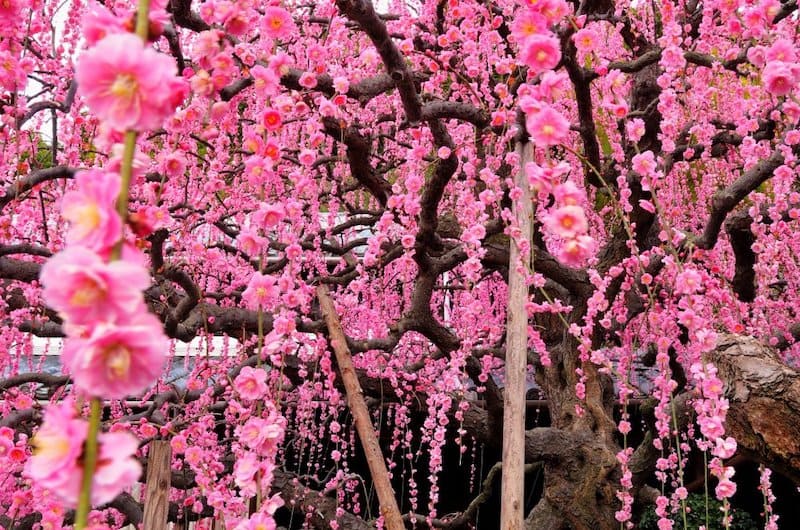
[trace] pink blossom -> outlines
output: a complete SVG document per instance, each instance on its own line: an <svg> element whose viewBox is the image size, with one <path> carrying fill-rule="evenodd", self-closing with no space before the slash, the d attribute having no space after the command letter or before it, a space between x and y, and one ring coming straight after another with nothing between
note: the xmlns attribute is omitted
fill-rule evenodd
<svg viewBox="0 0 800 530"><path fill-rule="evenodd" d="M569 238L583 234L588 230L588 223L583 208L576 205L567 205L559 208L549 214L545 219L546 225L555 235L565 238Z"/></svg>
<svg viewBox="0 0 800 530"><path fill-rule="evenodd" d="M312 89L317 86L318 81L315 75L309 72L304 72L300 77L298 81L299 85L307 89Z"/></svg>
<svg viewBox="0 0 800 530"><path fill-rule="evenodd" d="M632 169L641 176L652 176L655 172L657 166L653 152L648 150L636 155L632 158Z"/></svg>
<svg viewBox="0 0 800 530"><path fill-rule="evenodd" d="M570 266L580 266L594 253L596 246L596 241L591 237L587 235L581 235L574 238L566 240L563 245L559 250L558 257L562 262Z"/></svg>
<svg viewBox="0 0 800 530"><path fill-rule="evenodd" d="M553 194L557 202L564 205L576 205L586 201L586 192L580 188L571 180L567 180L564 182L557 185L553 191ZM565 168L557 166L554 170L554 174L555 178L559 178L562 173L566 172Z"/></svg>
<svg viewBox="0 0 800 530"><path fill-rule="evenodd" d="M316 158L316 151L309 149L304 149L299 153L298 159L302 165L308 167L312 166Z"/></svg>
<svg viewBox="0 0 800 530"><path fill-rule="evenodd" d="M279 92L280 84L280 79L273 69L258 65L256 65L249 70L254 80L255 90L259 93L266 96L274 96Z"/></svg>
<svg viewBox="0 0 800 530"><path fill-rule="evenodd" d="M791 41L787 39L777 39L766 52L765 57L766 61L772 62L776 61L788 63L795 63L797 58L796 51Z"/></svg>
<svg viewBox="0 0 800 530"><path fill-rule="evenodd" d="M599 36L596 30L592 28L583 28L575 33L572 38L578 51L585 53L591 53L598 45Z"/></svg>
<svg viewBox="0 0 800 530"><path fill-rule="evenodd" d="M265 275L257 271L252 277L247 287L243 293L242 298L248 306L254 309L260 307L270 307L279 298L280 292L273 275Z"/></svg>
<svg viewBox="0 0 800 530"><path fill-rule="evenodd" d="M172 112L183 97L185 87L182 80L175 76L175 63L171 58L145 46L141 39L130 33L120 33L105 37L81 56L76 67L75 77L80 91L91 111L115 129L147 130L159 127Z"/></svg>
<svg viewBox="0 0 800 530"><path fill-rule="evenodd" d="M256 513L245 520L240 522L233 530L276 530L277 525L271 514L265 513ZM277 506L276 506L273 510L280 506Z"/></svg>
<svg viewBox="0 0 800 530"><path fill-rule="evenodd" d="M105 6L99 3L92 3L89 8L83 19L82 29L85 38L88 45L92 46L110 34L122 33L126 31L121 18L115 15Z"/></svg>
<svg viewBox="0 0 800 530"><path fill-rule="evenodd" d="M789 64L784 62L777 61L768 63L764 69L762 75L765 88L768 92L776 96L784 96L790 93L794 88L797 83L798 77L796 69Z"/></svg>
<svg viewBox="0 0 800 530"><path fill-rule="evenodd" d="M112 247L121 237L122 223L116 211L116 202L120 187L120 175L99 170L91 170L78 173L75 178L77 189L64 194L61 207L63 217L71 224L66 237L67 243L71 245L81 245L97 251Z"/></svg>
<svg viewBox="0 0 800 530"><path fill-rule="evenodd" d="M247 366L242 368L239 374L234 381L234 387L238 394L245 400L254 401L262 398L267 391L266 381L267 373L262 369Z"/></svg>
<svg viewBox="0 0 800 530"><path fill-rule="evenodd" d="M141 466L135 456L139 443L135 436L127 432L110 432L101 434L99 438L99 452L98 465L93 476L92 501L95 505L101 505L112 500L125 489L137 482L142 472Z"/></svg>
<svg viewBox="0 0 800 530"><path fill-rule="evenodd" d="M43 296L47 304L64 315L73 324L86 325L104 321L108 322L120 320L138 311L145 311L142 293L150 284L150 276L144 268L126 261L116 261L108 264L94 252L83 247L72 246L54 256L43 265L40 278L44 287Z"/></svg>
<svg viewBox="0 0 800 530"><path fill-rule="evenodd" d="M341 94L345 94L348 92L350 84L348 78L344 76L338 76L333 79L333 85L336 91Z"/></svg>
<svg viewBox="0 0 800 530"><path fill-rule="evenodd" d="M537 112L528 115L526 122L526 127L530 135L533 142L542 147L557 145L565 141L569 130L569 123L563 115L553 108L549 106L545 106Z"/></svg>
<svg viewBox="0 0 800 530"><path fill-rule="evenodd" d="M86 338L73 337L65 342L62 359L72 375L77 388L90 395L114 399L135 395L147 388L160 374L168 347L167 340L163 333L160 321L154 316L145 312L137 312L120 324L104 323L97 325Z"/></svg>
<svg viewBox="0 0 800 530"><path fill-rule="evenodd" d="M675 289L678 294L692 294L702 289L702 277L698 271L694 269L688 268L678 274L676 278Z"/></svg>
<svg viewBox="0 0 800 530"><path fill-rule="evenodd" d="M523 63L529 67L531 73L538 74L556 67L561 58L560 44L557 38L551 35L541 34L535 34L524 40L521 46L520 57Z"/></svg>
<svg viewBox="0 0 800 530"><path fill-rule="evenodd" d="M645 133L645 128L643 120L639 118L636 118L627 122L625 127L628 138L631 142L638 142Z"/></svg>
<svg viewBox="0 0 800 530"><path fill-rule="evenodd" d="M268 245L266 238L259 236L256 230L251 227L243 227L238 235L237 240L240 249L251 256L258 256Z"/></svg>
<svg viewBox="0 0 800 530"><path fill-rule="evenodd" d="M718 457L724 459L730 458L735 454L737 447L737 443L735 439L731 437L724 438L717 438L715 441L715 447L713 450L713 454Z"/></svg>
<svg viewBox="0 0 800 530"><path fill-rule="evenodd" d="M266 230L276 227L285 217L285 210L281 204L263 204L257 211L253 213L253 220L257 225Z"/></svg>
<svg viewBox="0 0 800 530"><path fill-rule="evenodd" d="M263 112L262 117L262 123L267 130L271 131L275 131L281 128L282 120L280 112L276 109L268 108Z"/></svg>
<svg viewBox="0 0 800 530"><path fill-rule="evenodd" d="M42 425L32 440L34 448L33 455L26 465L25 474L40 485L52 491L62 498L71 498L80 487L81 471L78 460L83 451L83 446L88 430L88 424L84 421L76 418L74 405L70 400L56 405L52 405L47 408Z"/></svg>
<svg viewBox="0 0 800 530"><path fill-rule="evenodd" d="M285 39L291 36L295 30L295 26L291 16L285 9L275 6L268 6L265 10L261 23L262 31L271 38L276 39Z"/></svg>
<svg viewBox="0 0 800 530"><path fill-rule="evenodd" d="M725 478L720 480L715 489L715 492L718 499L731 498L736 492L737 488L736 484L729 479Z"/></svg>
<svg viewBox="0 0 800 530"><path fill-rule="evenodd" d="M523 42L528 38L547 30L547 20L538 12L531 10L524 10L517 15L512 25L512 33L518 41Z"/></svg>
<svg viewBox="0 0 800 530"><path fill-rule="evenodd" d="M181 454L186 451L188 447L187 440L185 436L181 434L174 436L170 441L170 443L172 450L175 454Z"/></svg>
<svg viewBox="0 0 800 530"><path fill-rule="evenodd" d="M83 471L82 467L82 455L88 431L88 422L75 416L75 403L67 401L60 404L48 406L42 426L33 438L34 452L25 469L25 474L41 486L50 490L71 507L77 504ZM141 466L134 456L138 448L138 440L127 432L100 433L98 462L94 473L91 502L96 505L105 504L136 482L141 474Z"/></svg>

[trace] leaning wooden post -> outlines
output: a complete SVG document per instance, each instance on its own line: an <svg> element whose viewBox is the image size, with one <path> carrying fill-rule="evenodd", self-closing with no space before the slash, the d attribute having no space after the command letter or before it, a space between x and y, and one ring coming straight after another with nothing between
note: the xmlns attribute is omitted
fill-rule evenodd
<svg viewBox="0 0 800 530"><path fill-rule="evenodd" d="M164 440L155 440L150 443L147 466L146 489L146 495L144 505L143 528L147 530L159 530L167 528L170 489L171 483L171 448L169 442Z"/></svg>
<svg viewBox="0 0 800 530"><path fill-rule="evenodd" d="M363 447L380 505L380 511L384 518L385 526L388 530L404 530L405 527L397 504L394 491L389 479L387 467L368 411L341 325L338 315L325 285L321 285L316 289L322 313L329 331L331 346L335 354L346 392L348 405L353 417L358 435Z"/></svg>
<svg viewBox="0 0 800 530"><path fill-rule="evenodd" d="M509 266L509 280L505 368L501 501L501 529L506 530L522 530L524 521L524 462L525 418L528 327L528 318L525 306L528 299L528 289L526 277L530 268L530 251L522 253L512 237L510 243ZM519 169L515 183L522 191L519 199L514 202L512 208L514 220L519 229L520 239L530 242L533 210L530 190L524 168L531 156L531 145L519 137L517 152L519 156Z"/></svg>

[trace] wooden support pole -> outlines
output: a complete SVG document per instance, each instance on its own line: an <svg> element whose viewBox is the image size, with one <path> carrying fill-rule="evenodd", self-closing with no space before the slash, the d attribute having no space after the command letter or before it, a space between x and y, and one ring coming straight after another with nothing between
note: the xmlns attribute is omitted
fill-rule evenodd
<svg viewBox="0 0 800 530"><path fill-rule="evenodd" d="M143 528L147 530L161 530L167 528L171 472L171 447L168 441L162 440L153 440L149 446L146 483L146 494L144 505Z"/></svg>
<svg viewBox="0 0 800 530"><path fill-rule="evenodd" d="M513 238L510 243L509 268L509 290L507 314L507 328L505 370L501 497L501 520L500 527L504 530L522 530L524 521L524 460L527 356L527 334L528 318L525 305L528 300L527 272L530 268L530 252L521 253ZM519 167L515 185L523 190L520 197L512 206L515 221L520 231L521 238L530 242L533 210L530 190L524 167L531 157L531 145L527 142L518 142Z"/></svg>
<svg viewBox="0 0 800 530"><path fill-rule="evenodd" d="M359 438L362 444L380 505L380 511L384 518L385 526L388 530L404 530L405 528L396 500L395 493L389 479L387 467L371 420L355 370L338 315L325 285L318 285L317 296L329 333L331 346L334 352L346 392L348 405L352 415Z"/></svg>

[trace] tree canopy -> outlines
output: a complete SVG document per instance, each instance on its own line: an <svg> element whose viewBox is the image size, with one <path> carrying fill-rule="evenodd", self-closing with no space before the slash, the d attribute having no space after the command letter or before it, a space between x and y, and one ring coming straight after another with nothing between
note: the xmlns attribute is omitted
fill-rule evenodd
<svg viewBox="0 0 800 530"><path fill-rule="evenodd" d="M778 529L771 478L800 484L800 188L797 163L800 152L800 31L796 0L499 0L322 0L197 0L0 0L0 412L0 528L115 529L142 524L148 500L143 494L148 458L160 440L172 448L166 517L202 528L495 528L479 510L498 489L502 462L507 356L516 340L525 347L528 411L520 471L541 477L522 508L528 529L632 529L654 508L658 529L688 528L689 493L705 494L705 524L731 527L738 461L758 464L764 501L759 524ZM521 313L522 336L506 324ZM534 426L534 407L547 415ZM58 369L43 368L57 353Z"/></svg>

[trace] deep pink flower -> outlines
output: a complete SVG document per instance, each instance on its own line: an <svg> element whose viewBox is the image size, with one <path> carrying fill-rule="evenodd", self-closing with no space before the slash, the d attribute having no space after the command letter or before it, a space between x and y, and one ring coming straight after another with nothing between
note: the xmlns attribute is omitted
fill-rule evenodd
<svg viewBox="0 0 800 530"><path fill-rule="evenodd" d="M267 391L266 381L267 373L262 369L245 366L234 380L234 388L241 397L246 400L254 401L262 398Z"/></svg>
<svg viewBox="0 0 800 530"><path fill-rule="evenodd" d="M276 39L284 39L290 37L295 30L295 24L290 14L283 8L275 6L270 6L265 9L264 16L261 22L262 31L271 38Z"/></svg>
<svg viewBox="0 0 800 530"><path fill-rule="evenodd" d="M555 36L544 34L535 34L522 41L520 57L523 63L529 67L531 73L538 74L556 67L561 58L561 53L559 41Z"/></svg>
<svg viewBox="0 0 800 530"><path fill-rule="evenodd" d="M79 89L91 111L112 127L119 130L145 130L159 127L167 117L173 113L184 88L183 82L176 77L175 62L169 57L145 46L141 39L131 33L120 33L105 37L81 56L76 67L75 75Z"/></svg>
<svg viewBox="0 0 800 530"><path fill-rule="evenodd" d="M141 266L125 261L106 262L94 252L83 247L71 246L51 258L42 268L40 278L44 287L43 296L45 301L49 306L65 315L66 320L73 324L81 325L117 321L138 311L146 311L143 301L142 291L149 286L150 280L148 272Z"/></svg>
<svg viewBox="0 0 800 530"><path fill-rule="evenodd" d="M17 24L20 11L20 0L2 0L0 3L0 22L6 27L15 27Z"/></svg>
<svg viewBox="0 0 800 530"><path fill-rule="evenodd" d="M269 108L264 111L262 115L262 122L265 128L270 131L274 131L280 129L282 122L281 115L279 111L275 109Z"/></svg>
<svg viewBox="0 0 800 530"><path fill-rule="evenodd" d="M120 187L120 178L118 174L97 170L90 170L76 174L77 189L64 194L61 207L63 217L71 224L66 236L67 243L71 245L80 245L98 251L111 247L121 238L122 222L116 211L116 202Z"/></svg>
<svg viewBox="0 0 800 530"><path fill-rule="evenodd" d="M533 141L539 146L543 147L557 145L563 142L566 138L569 131L569 123L560 112L549 106L544 106L537 112L528 115L526 122L526 127Z"/></svg>
<svg viewBox="0 0 800 530"><path fill-rule="evenodd" d="M160 374L168 347L168 341L164 335L160 321L154 316L145 312L137 312L124 322L117 324L104 323L97 326L92 330L87 338L71 338L65 342L62 359L72 376L76 387L89 395L115 399L138 394L150 385Z"/></svg>

